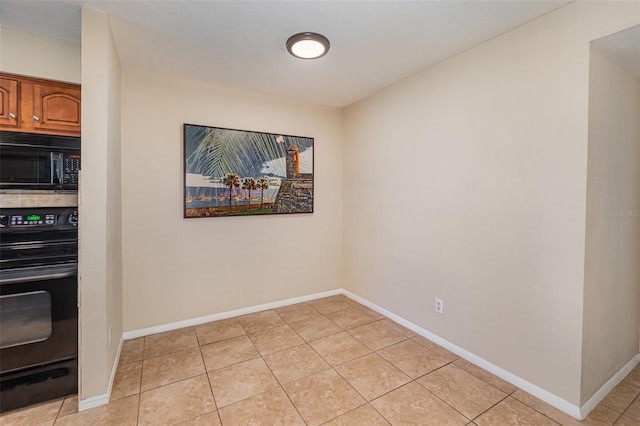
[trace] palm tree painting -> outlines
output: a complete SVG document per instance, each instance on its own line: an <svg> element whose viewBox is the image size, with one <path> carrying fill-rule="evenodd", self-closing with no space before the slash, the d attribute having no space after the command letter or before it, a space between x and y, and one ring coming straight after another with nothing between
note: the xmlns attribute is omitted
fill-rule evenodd
<svg viewBox="0 0 640 426"><path fill-rule="evenodd" d="M249 200L249 204L252 204L250 203L251 197L251 189L256 190L257 188L257 182L255 178L251 177L245 177L242 184L242 188L248 191L248 195L247 199Z"/></svg>
<svg viewBox="0 0 640 426"><path fill-rule="evenodd" d="M264 190L269 189L269 182L268 178L264 177L262 177L257 180L257 188L261 190L261 207L260 207L262 210L264 203Z"/></svg>
<svg viewBox="0 0 640 426"><path fill-rule="evenodd" d="M314 138L237 130L188 124L184 124L184 218L297 213L313 213L314 151ZM260 189L260 203L251 198Z"/></svg>
<svg viewBox="0 0 640 426"><path fill-rule="evenodd" d="M240 185L239 178L236 174L232 173L228 173L223 179L223 183L224 185L229 187L229 206L231 206L232 202L232 190L234 186L239 187Z"/></svg>

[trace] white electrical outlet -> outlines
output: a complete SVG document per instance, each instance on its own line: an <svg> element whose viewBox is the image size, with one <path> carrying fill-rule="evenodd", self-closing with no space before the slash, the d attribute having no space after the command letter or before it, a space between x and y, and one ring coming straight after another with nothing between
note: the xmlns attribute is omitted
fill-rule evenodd
<svg viewBox="0 0 640 426"><path fill-rule="evenodd" d="M436 298L435 301L435 311L440 314L443 314L444 303L442 299L438 298Z"/></svg>

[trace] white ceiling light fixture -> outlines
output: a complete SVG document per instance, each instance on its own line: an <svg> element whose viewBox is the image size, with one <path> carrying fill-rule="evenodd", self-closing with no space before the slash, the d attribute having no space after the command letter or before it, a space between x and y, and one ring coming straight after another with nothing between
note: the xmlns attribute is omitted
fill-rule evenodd
<svg viewBox="0 0 640 426"><path fill-rule="evenodd" d="M287 40L286 47L290 54L301 59L314 59L322 57L328 52L330 45L329 41L327 38L320 34L309 32L304 32L293 35Z"/></svg>

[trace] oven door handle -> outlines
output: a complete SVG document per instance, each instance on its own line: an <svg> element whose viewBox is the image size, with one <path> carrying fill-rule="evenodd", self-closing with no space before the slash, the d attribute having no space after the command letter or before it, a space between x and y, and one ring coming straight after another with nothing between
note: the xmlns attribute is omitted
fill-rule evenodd
<svg viewBox="0 0 640 426"><path fill-rule="evenodd" d="M60 267L32 268L25 268L13 271L4 271L0 276L0 285L48 280L61 279L77 275L77 264L61 266Z"/></svg>

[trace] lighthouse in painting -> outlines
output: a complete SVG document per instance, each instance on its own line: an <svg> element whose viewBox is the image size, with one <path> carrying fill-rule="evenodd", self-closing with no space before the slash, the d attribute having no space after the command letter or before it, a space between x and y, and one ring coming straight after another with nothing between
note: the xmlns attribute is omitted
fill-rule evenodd
<svg viewBox="0 0 640 426"><path fill-rule="evenodd" d="M299 149L295 144L286 149L286 171L287 179L293 179L299 174L300 164L299 153Z"/></svg>
<svg viewBox="0 0 640 426"><path fill-rule="evenodd" d="M300 174L300 155L299 148L294 144L287 148L286 153L286 179L282 179L273 209L273 213L292 213L313 212L313 174Z"/></svg>

